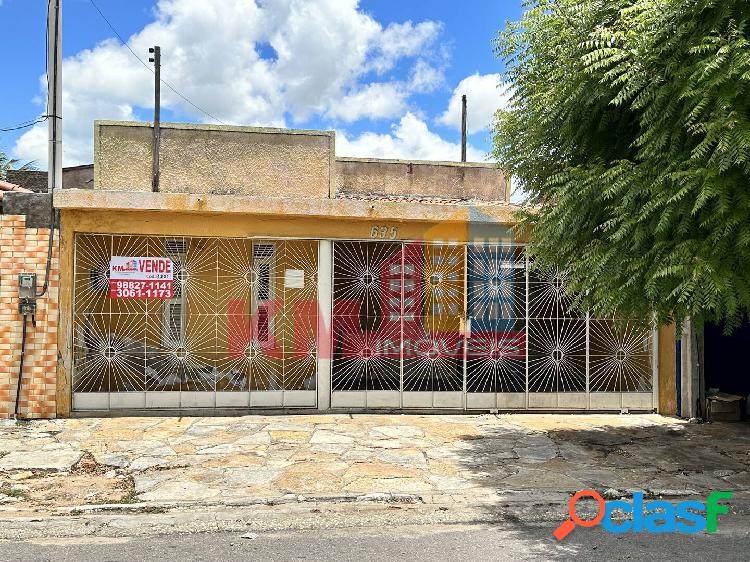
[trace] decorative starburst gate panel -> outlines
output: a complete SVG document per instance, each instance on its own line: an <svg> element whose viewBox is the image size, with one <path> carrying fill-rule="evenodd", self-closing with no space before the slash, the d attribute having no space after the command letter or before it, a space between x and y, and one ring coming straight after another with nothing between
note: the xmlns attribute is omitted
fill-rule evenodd
<svg viewBox="0 0 750 562"><path fill-rule="evenodd" d="M529 270L529 323L528 327L529 405L543 407L587 407L586 348L587 318L571 308L571 299L567 293L565 274L557 269L539 270L532 266Z"/></svg>
<svg viewBox="0 0 750 562"><path fill-rule="evenodd" d="M464 251L462 246L418 243L363 242L335 242L334 249L332 338L333 343L332 388L332 405L345 407L432 407L436 400L458 408L462 405L463 383L463 342L461 327L464 310Z"/></svg>
<svg viewBox="0 0 750 562"><path fill-rule="evenodd" d="M332 391L400 391L401 328L403 251L400 243L341 242L335 244L334 257L332 333L333 357Z"/></svg>
<svg viewBox="0 0 750 562"><path fill-rule="evenodd" d="M276 406L314 406L317 371L317 268L318 242L296 241L84 234L77 236L74 281L74 407L78 409ZM146 294L125 292L120 296L110 289L110 265L114 256L123 257L135 269L153 258L171 263L172 290L166 293Z"/></svg>
<svg viewBox="0 0 750 562"><path fill-rule="evenodd" d="M651 339L648 333L642 326L632 323L591 319L589 323L590 359L590 392L650 392L652 388L651 377Z"/></svg>
<svg viewBox="0 0 750 562"><path fill-rule="evenodd" d="M513 246L473 245L468 247L467 275L468 295L467 370L467 406L472 408L526 407L526 265L523 247Z"/></svg>

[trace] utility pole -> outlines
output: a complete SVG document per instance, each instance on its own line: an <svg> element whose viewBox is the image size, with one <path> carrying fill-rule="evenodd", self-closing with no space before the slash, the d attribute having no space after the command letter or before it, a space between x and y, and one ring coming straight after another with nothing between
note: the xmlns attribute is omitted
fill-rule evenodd
<svg viewBox="0 0 750 562"><path fill-rule="evenodd" d="M160 156L160 75L161 57L159 45L149 48L149 53L153 55L148 60L154 64L154 73L155 77L154 90L154 108L153 131L152 162L153 164L152 171L152 192L159 192Z"/></svg>
<svg viewBox="0 0 750 562"><path fill-rule="evenodd" d="M48 3L47 42L48 46L47 59L47 71L48 93L47 100L48 142L48 192L52 193L54 189L62 187L62 48L62 23L61 0L53 0Z"/></svg>
<svg viewBox="0 0 750 562"><path fill-rule="evenodd" d="M461 162L466 162L467 156L467 96L462 94L461 133Z"/></svg>
<svg viewBox="0 0 750 562"><path fill-rule="evenodd" d="M32 327L36 327L37 299L45 295L49 287L55 228L54 190L62 187L62 74L61 0L49 0L47 16L47 111L46 116L48 123L48 187L50 220L48 239L48 248L44 282L40 292L37 288L37 277L35 273L27 272L19 272L18 279L19 312L22 322L20 358L14 409L16 420L19 416L21 392L23 377L24 357L26 350L27 320L30 315Z"/></svg>

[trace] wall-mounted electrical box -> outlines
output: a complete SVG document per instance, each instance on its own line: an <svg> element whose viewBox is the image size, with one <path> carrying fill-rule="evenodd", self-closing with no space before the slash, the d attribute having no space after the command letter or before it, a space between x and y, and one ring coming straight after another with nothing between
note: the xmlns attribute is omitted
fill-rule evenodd
<svg viewBox="0 0 750 562"><path fill-rule="evenodd" d="M36 273L19 273L18 280L19 304L19 313L24 316L32 316L32 321L36 313L36 300L37 296Z"/></svg>
<svg viewBox="0 0 750 562"><path fill-rule="evenodd" d="M18 277L19 298L24 299L36 299L36 273L20 273Z"/></svg>

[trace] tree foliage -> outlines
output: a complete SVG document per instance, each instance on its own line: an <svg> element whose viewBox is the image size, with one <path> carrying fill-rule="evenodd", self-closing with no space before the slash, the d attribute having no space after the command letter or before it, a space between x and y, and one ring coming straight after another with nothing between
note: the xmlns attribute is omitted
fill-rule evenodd
<svg viewBox="0 0 750 562"><path fill-rule="evenodd" d="M539 263L564 269L581 306L605 316L624 315L645 319L655 313L661 323L686 318L725 320L734 326L750 308L750 2L746 0L536 0L528 2L522 20L508 25L497 38L497 53L506 63L506 77L515 91L509 110L498 112L494 132L494 156L528 194L531 205L522 213L520 227L529 237L533 254Z"/></svg>

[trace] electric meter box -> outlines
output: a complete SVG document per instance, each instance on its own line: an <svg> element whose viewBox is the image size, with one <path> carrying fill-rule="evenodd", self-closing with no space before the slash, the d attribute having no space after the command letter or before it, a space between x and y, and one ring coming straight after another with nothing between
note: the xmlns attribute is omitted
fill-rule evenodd
<svg viewBox="0 0 750 562"><path fill-rule="evenodd" d="M24 299L36 299L36 273L20 273L18 277L19 298Z"/></svg>

